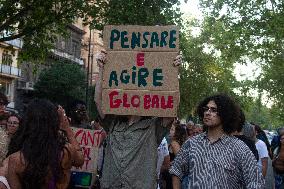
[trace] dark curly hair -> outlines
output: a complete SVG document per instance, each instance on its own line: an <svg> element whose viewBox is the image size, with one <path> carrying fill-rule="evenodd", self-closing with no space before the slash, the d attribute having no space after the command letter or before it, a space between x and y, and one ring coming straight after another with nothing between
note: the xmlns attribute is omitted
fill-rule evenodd
<svg viewBox="0 0 284 189"><path fill-rule="evenodd" d="M197 109L197 113L201 121L202 119L203 121L204 113L203 107L205 107L209 102L210 101L214 101L217 106L218 115L219 115L222 124L222 128L225 133L230 134L238 129L240 121L240 109L239 107L232 98L225 94L217 94L206 98L198 105Z"/></svg>
<svg viewBox="0 0 284 189"><path fill-rule="evenodd" d="M9 145L8 155L20 151L23 155L26 165L25 169L21 176L21 184L23 189L35 189L42 188L46 183L46 179L49 173L51 172L55 182L62 178L63 174L60 162L63 149L66 142L65 138L59 134L59 118L56 106L47 100L35 99L29 104L26 112L23 118L22 124L13 136Z"/></svg>
<svg viewBox="0 0 284 189"><path fill-rule="evenodd" d="M8 115L10 116L6 119L9 119L11 117L16 117L19 121L20 123L22 121L22 117L18 114L14 112L12 112Z"/></svg>
<svg viewBox="0 0 284 189"><path fill-rule="evenodd" d="M185 141L187 136L186 132L185 125L183 125L179 123L173 123L173 124L175 128L175 132L173 138L174 140L178 142L181 147L182 145Z"/></svg>
<svg viewBox="0 0 284 189"><path fill-rule="evenodd" d="M265 133L259 125L255 123L251 122L252 126L253 124L255 128L255 130L257 133L257 139L261 140L266 144L268 152L270 152L270 150L271 146L267 137Z"/></svg>
<svg viewBox="0 0 284 189"><path fill-rule="evenodd" d="M240 109L240 120L239 125L237 129L237 132L241 132L242 131L246 120L245 115L242 109Z"/></svg>
<svg viewBox="0 0 284 189"><path fill-rule="evenodd" d="M0 92L0 101L2 101L2 102L5 106L9 103L7 97L7 96Z"/></svg>

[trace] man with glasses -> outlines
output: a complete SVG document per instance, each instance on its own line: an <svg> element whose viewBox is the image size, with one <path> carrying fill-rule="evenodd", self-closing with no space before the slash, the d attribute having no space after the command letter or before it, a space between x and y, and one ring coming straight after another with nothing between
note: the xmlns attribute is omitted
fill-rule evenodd
<svg viewBox="0 0 284 189"><path fill-rule="evenodd" d="M200 103L197 109L198 114L203 123L207 127L207 131L190 139L184 144L176 157L170 170L170 172L173 176L173 189L181 189L181 180L183 176L188 174L189 176L188 182L189 184L188 188L218 188L222 189L233 188L238 188L259 189L264 187L260 172L257 166L257 162L254 156L247 146L242 141L231 135L237 128L239 123L239 108L231 98L226 95L218 94L207 98Z"/></svg>
<svg viewBox="0 0 284 189"><path fill-rule="evenodd" d="M84 102L80 100L75 100L71 105L70 117L71 119L71 127L73 127L85 129L92 129L92 128L89 122L89 116L88 118L87 108L85 102Z"/></svg>

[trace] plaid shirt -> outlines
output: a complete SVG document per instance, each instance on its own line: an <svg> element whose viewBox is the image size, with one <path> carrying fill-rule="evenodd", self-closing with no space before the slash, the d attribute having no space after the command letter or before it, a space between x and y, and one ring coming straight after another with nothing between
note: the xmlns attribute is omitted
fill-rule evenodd
<svg viewBox="0 0 284 189"><path fill-rule="evenodd" d="M101 184L103 189L155 189L157 186L157 176L156 172L157 160L157 149L167 131L166 126L163 126L160 118L149 118L143 119L129 126L126 122L117 122L115 117L106 116L106 118L101 123L107 132L105 155Z"/></svg>

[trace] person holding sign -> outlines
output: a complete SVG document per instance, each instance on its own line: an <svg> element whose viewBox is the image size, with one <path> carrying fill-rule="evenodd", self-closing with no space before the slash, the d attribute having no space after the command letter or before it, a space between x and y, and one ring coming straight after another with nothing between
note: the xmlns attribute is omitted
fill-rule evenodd
<svg viewBox="0 0 284 189"><path fill-rule="evenodd" d="M104 64L106 63L106 52L102 51L96 58L100 70L99 73L100 79L97 81L95 93L95 101L99 112L101 125L102 125L107 133L104 164L102 173L101 186L104 189L115 189L124 188L133 189L131 188L140 189L152 189L157 187L157 177L156 173L157 157L157 148L170 127L174 119L173 118L145 117L134 115L123 116L113 115L104 115L102 111L102 72L104 68ZM178 66L181 62L181 56L177 56L174 62L173 66Z"/></svg>

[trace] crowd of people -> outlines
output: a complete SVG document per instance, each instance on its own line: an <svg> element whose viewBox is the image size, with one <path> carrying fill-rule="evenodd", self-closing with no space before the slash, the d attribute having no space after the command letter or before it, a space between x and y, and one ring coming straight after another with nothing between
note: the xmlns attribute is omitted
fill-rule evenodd
<svg viewBox="0 0 284 189"><path fill-rule="evenodd" d="M270 145L264 132L259 125L247 121L244 114L237 103L230 97L224 94L217 94L203 99L195 110L199 118L198 124L191 121L182 124L177 118L167 117L155 117L104 115L101 110L102 94L101 82L102 74L96 86L95 98L99 116L91 122L87 116L86 105L81 100L73 103L67 115L61 106L44 99L33 99L22 117L12 113L6 112L5 107L8 103L6 96L0 93L0 164L0 189L36 189L40 188L57 189L76 188L72 183L71 168L83 166L84 160L82 149L75 137L71 127L100 130L103 136L99 144L96 172L98 172L97 181L89 188L102 189L180 189L203 188L213 189L240 188L254 189L271 188L279 189L284 188L284 149L282 145L284 141L284 129L278 129L278 135L274 137ZM104 52L97 59L101 70L106 62ZM275 177L273 184L266 178L270 169ZM178 58L174 62L174 66L179 66ZM270 158L273 165L268 164Z"/></svg>

